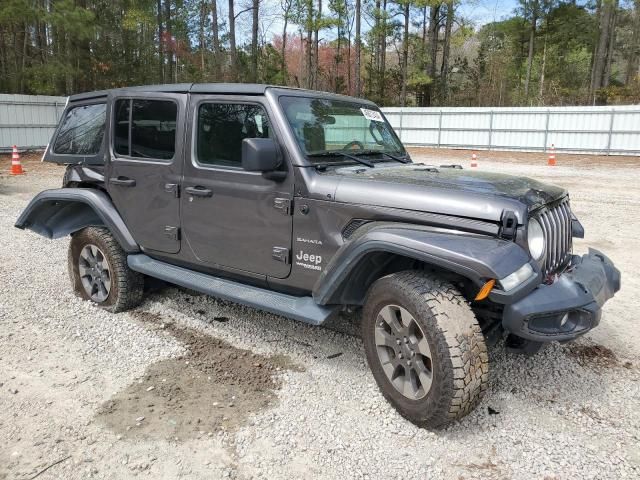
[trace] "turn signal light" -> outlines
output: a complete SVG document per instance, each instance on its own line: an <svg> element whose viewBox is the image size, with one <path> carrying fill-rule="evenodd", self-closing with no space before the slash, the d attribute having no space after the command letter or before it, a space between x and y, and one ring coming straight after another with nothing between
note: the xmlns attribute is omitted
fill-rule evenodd
<svg viewBox="0 0 640 480"><path fill-rule="evenodd" d="M495 279L491 279L485 283L476 296L474 300L477 301L483 300L488 297L495 284Z"/></svg>

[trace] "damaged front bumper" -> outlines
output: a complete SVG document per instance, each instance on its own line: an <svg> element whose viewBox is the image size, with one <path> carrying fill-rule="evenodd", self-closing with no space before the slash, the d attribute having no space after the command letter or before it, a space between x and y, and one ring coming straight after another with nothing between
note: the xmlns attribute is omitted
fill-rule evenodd
<svg viewBox="0 0 640 480"><path fill-rule="evenodd" d="M521 299L504 306L502 321L503 328L508 332L522 339L537 343L571 340L587 332L599 324L604 303L620 289L621 275L610 259L596 249L589 249L589 253L582 256L574 255L568 268L551 285L541 284Z"/></svg>

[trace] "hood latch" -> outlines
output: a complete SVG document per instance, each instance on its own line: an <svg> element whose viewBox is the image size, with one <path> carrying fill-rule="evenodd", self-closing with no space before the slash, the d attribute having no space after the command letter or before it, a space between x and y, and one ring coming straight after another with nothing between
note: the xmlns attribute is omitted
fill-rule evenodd
<svg viewBox="0 0 640 480"><path fill-rule="evenodd" d="M516 236L518 222L517 217L513 211L508 210L504 210L501 219L500 237L506 239L513 240Z"/></svg>

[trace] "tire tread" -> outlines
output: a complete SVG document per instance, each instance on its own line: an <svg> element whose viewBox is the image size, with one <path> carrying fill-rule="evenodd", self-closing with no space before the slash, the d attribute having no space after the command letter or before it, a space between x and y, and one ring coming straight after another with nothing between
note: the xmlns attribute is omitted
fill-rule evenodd
<svg viewBox="0 0 640 480"><path fill-rule="evenodd" d="M372 302L377 290L376 285L380 281L379 289L388 289L390 285L401 291L404 297L412 300L414 304L424 306L421 311L423 324L432 334L443 377L439 385L440 393L429 410L417 415L398 410L406 418L419 425L431 428L437 428L463 417L472 411L481 400L488 388L489 374L489 360L483 334L471 309L463 295L450 283L421 271L412 270L395 273L378 280L370 289L365 306L365 314L372 314L367 309L367 305ZM381 387L384 396L394 405L392 397Z"/></svg>
<svg viewBox="0 0 640 480"><path fill-rule="evenodd" d="M68 252L69 262L69 271L76 293L83 296L79 290L74 268L75 260L73 251L76 243L96 243L100 248L104 247L107 260L112 271L112 291L114 295L113 301L104 305L99 304L100 307L113 313L129 310L139 305L143 299L144 279L143 275L130 269L127 263L127 255L108 229L99 227L88 227L74 234Z"/></svg>

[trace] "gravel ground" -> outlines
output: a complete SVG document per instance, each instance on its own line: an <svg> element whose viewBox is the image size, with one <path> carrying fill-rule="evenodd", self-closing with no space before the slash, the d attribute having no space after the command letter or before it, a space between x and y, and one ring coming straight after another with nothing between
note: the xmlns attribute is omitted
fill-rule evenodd
<svg viewBox="0 0 640 480"><path fill-rule="evenodd" d="M587 240L576 241L576 251L585 252L589 244L606 251L622 271L624 289L606 306L601 326L572 345L553 345L532 358L505 354L501 344L489 350L492 363L490 391L476 411L460 422L436 433L418 429L400 417L382 398L366 366L362 345L351 324L338 322L329 328L316 328L179 289L165 288L151 292L138 310L111 316L72 296L66 269L67 240L51 241L11 227L18 215L35 192L60 185L62 171L57 167L26 161L27 177L9 178L7 157L0 159L0 432L0 479L28 479L46 469L38 479L123 478L318 478L430 478L599 479L640 478L640 347L638 343L640 301L632 294L640 288L640 239L640 186L635 159L614 161L558 155L558 167L546 167L543 155L501 154L496 160L481 152L479 169L524 174L570 188L573 208L585 227ZM422 150L412 153L416 162L470 164L468 152Z"/></svg>

